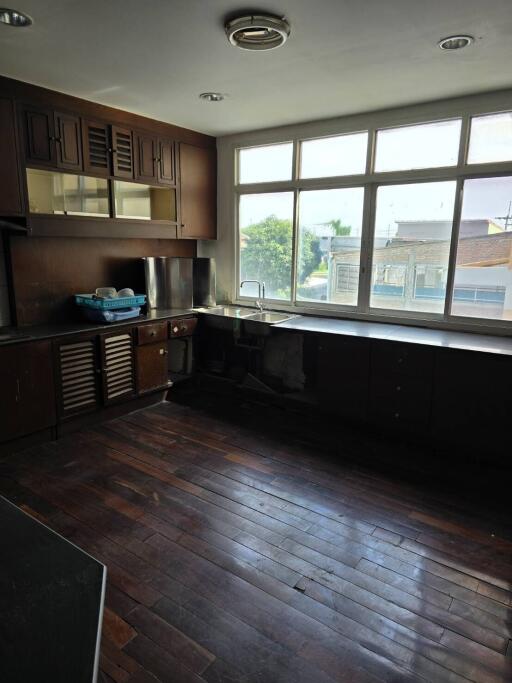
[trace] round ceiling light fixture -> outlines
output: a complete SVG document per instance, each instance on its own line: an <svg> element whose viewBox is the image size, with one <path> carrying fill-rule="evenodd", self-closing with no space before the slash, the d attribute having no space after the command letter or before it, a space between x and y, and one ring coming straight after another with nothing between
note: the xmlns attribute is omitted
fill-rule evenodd
<svg viewBox="0 0 512 683"><path fill-rule="evenodd" d="M0 8L0 23L2 23L14 27L27 27L33 24L33 20L29 16L22 13L16 10L7 8Z"/></svg>
<svg viewBox="0 0 512 683"><path fill-rule="evenodd" d="M229 42L234 46L244 50L269 50L277 48L284 44L290 35L290 25L285 19L266 14L259 15L247 15L235 18L229 21L225 24L225 29Z"/></svg>
<svg viewBox="0 0 512 683"><path fill-rule="evenodd" d="M221 93L215 92L204 92L199 94L199 98L202 100L209 102L218 102L223 101L225 96Z"/></svg>
<svg viewBox="0 0 512 683"><path fill-rule="evenodd" d="M442 39L438 42L438 46L443 50L450 51L462 49L469 46L474 42L474 38L469 35L458 35L454 36L450 36Z"/></svg>

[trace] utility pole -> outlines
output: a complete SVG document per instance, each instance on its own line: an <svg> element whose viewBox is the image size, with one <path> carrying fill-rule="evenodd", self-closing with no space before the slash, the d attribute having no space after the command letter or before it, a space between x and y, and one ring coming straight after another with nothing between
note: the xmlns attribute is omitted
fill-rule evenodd
<svg viewBox="0 0 512 683"><path fill-rule="evenodd" d="M495 217L495 219L500 220L504 220L505 222L505 226L504 231L508 231L509 224L511 223L512 219L512 199L509 203L508 208L507 215L503 216L499 216Z"/></svg>

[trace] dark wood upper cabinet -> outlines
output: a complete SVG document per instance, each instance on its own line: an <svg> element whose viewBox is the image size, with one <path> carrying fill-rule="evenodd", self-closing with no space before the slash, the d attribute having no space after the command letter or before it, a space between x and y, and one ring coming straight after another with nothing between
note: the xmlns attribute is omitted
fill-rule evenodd
<svg viewBox="0 0 512 683"><path fill-rule="evenodd" d="M181 187L180 192L181 222L179 236L185 239L216 239L216 150L211 148L204 148L182 143L179 152L180 179Z"/></svg>
<svg viewBox="0 0 512 683"><path fill-rule="evenodd" d="M82 131L84 158L84 171L99 176L110 177L110 142L109 125L101 122L86 120L82 120Z"/></svg>
<svg viewBox="0 0 512 683"><path fill-rule="evenodd" d="M22 114L22 119L25 143L25 157L27 165L31 165L56 167L56 153L54 119L54 112L49 109L25 107Z"/></svg>
<svg viewBox="0 0 512 683"><path fill-rule="evenodd" d="M7 98L0 98L0 129L3 133L0 137L0 216L17 216L23 213L23 198L18 159L18 153L16 141L16 130L14 102Z"/></svg>
<svg viewBox="0 0 512 683"><path fill-rule="evenodd" d="M174 185L176 182L175 155L175 146L173 141L169 140L158 140L158 183L163 184Z"/></svg>
<svg viewBox="0 0 512 683"><path fill-rule="evenodd" d="M56 146L57 162L59 168L77 171L82 170L82 148L80 119L78 116L56 112L55 117Z"/></svg>
<svg viewBox="0 0 512 683"><path fill-rule="evenodd" d="M131 130L115 126L111 126L112 156L112 175L124 179L134 179L134 165L133 142L133 138Z"/></svg>
<svg viewBox="0 0 512 683"><path fill-rule="evenodd" d="M136 142L136 160L135 179L149 184L176 185L175 160L174 141L170 140L160 139L150 134L138 133L134 135Z"/></svg>
<svg viewBox="0 0 512 683"><path fill-rule="evenodd" d="M157 171L157 140L153 136L140 133L136 135L136 171L135 176L137 180L152 184L156 183L158 178Z"/></svg>

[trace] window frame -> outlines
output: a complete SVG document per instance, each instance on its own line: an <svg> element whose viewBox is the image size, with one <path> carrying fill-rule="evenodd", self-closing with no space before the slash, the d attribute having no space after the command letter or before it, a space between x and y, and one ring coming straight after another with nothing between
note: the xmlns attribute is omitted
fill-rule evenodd
<svg viewBox="0 0 512 683"><path fill-rule="evenodd" d="M234 244L234 265L231 269L231 301L243 306L254 304L255 298L240 294L239 198L241 194L265 194L275 192L292 191L294 196L292 244L292 282L290 303L272 299L265 300L267 307L294 313L399 323L502 334L511 334L512 321L461 316L451 313L461 210L462 206L464 181L473 178L512 176L512 161L467 164L472 117L512 112L512 91L486 98L478 96L456 100L443 111L435 111L439 103L382 113L379 121L379 114L349 117L332 122L320 122L229 137L219 146L224 148L225 170L230 166L226 184L229 188ZM455 195L444 308L443 313L430 313L370 307L372 261L377 188L383 185L444 181L456 181ZM358 297L357 306L296 299L299 226L298 204L301 190L345 189L351 187L364 187L364 192ZM374 171L377 134L378 130L441 122L461 118L458 159L456 165L400 171ZM300 178L300 158L301 142L311 140L360 133L368 131L368 141L365 173L353 175ZM238 183L238 152L240 148L262 146L289 142L293 144L291 180L245 184Z"/></svg>

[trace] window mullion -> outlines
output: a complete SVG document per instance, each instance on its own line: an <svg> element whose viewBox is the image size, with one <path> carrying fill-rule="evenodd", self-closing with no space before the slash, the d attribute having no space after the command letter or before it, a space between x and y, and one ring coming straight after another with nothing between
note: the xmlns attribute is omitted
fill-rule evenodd
<svg viewBox="0 0 512 683"><path fill-rule="evenodd" d="M293 228L292 233L292 257L291 280L292 278L291 287L291 303L296 304L297 281L299 258L299 208L300 194L299 190L295 189L294 194L293 219L292 224Z"/></svg>
<svg viewBox="0 0 512 683"><path fill-rule="evenodd" d="M362 230L360 258L360 267L358 291L358 310L362 312L367 312L369 308L369 304L371 284L371 268L374 227L376 187L375 185L370 184L365 186L364 195Z"/></svg>
<svg viewBox="0 0 512 683"><path fill-rule="evenodd" d="M444 316L446 318L450 317L452 303L456 269L456 263L460 226L462 207L464 180L460 177L457 182L451 238L446 289Z"/></svg>

